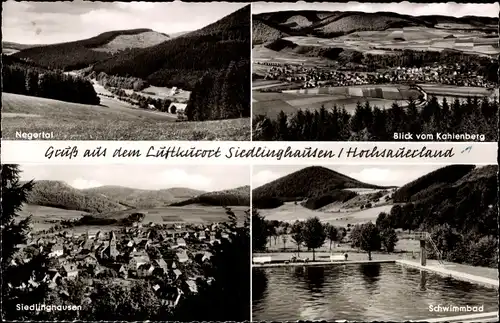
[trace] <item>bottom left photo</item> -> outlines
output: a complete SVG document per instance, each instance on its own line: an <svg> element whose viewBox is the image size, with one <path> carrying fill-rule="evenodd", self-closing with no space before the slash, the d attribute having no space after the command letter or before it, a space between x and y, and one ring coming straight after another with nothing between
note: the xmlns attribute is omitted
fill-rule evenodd
<svg viewBox="0 0 500 323"><path fill-rule="evenodd" d="M2 247L1 265L2 271L2 320L54 321L58 320L101 321L250 321L250 166L234 166L76 165L30 165L1 165L2 191L2 221L1 225Z"/></svg>

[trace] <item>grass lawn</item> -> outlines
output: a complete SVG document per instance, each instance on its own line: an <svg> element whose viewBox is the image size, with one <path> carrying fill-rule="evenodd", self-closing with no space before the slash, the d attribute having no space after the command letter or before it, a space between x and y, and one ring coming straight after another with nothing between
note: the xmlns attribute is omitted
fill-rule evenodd
<svg viewBox="0 0 500 323"><path fill-rule="evenodd" d="M2 109L3 139L15 139L16 131L35 133L36 132L54 132L54 140L199 140L228 140L239 141L250 140L250 118L244 118L229 120L197 122L175 122L173 117L164 113L133 108L126 103L112 99L103 97L99 106L77 104L47 99L6 93L2 94Z"/></svg>

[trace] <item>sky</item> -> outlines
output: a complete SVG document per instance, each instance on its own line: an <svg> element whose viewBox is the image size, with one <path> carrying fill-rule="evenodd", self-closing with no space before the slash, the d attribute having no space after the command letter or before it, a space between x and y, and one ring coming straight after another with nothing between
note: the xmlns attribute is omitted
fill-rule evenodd
<svg viewBox="0 0 500 323"><path fill-rule="evenodd" d="M416 16L425 15L443 15L459 17L470 15L477 16L498 17L499 11L499 3L479 4L471 3L467 4L451 2L421 3L398 2L390 3L361 3L357 2L339 3L307 3L300 1L295 3L257 2L252 4L252 14L257 14L265 12L269 12L291 10L313 10L338 11L381 12L379 11L392 12Z"/></svg>
<svg viewBox="0 0 500 323"><path fill-rule="evenodd" d="M329 165L325 167L365 183L383 186L401 186L410 182L426 174L443 167L443 165L424 165L420 166L410 165L365 166L350 165L334 166ZM259 166L253 166L252 177L252 189L256 188L274 180L307 167L303 165L299 166Z"/></svg>
<svg viewBox="0 0 500 323"><path fill-rule="evenodd" d="M246 5L242 3L215 2L209 3L185 3L178 1L167 3L137 2L92 2L91 1L50 2L19 2L9 1L3 2L2 23L3 40L24 44L47 44L79 40L96 36L101 33L114 30L145 28L169 34L196 30L216 21Z"/></svg>
<svg viewBox="0 0 500 323"><path fill-rule="evenodd" d="M108 185L122 186L131 188L152 190L176 187L183 187L207 191L213 191L230 189L250 184L250 166L225 165L221 166L211 165L198 166L186 165L180 166L174 165L168 166L146 165L104 165L100 166L90 165L21 165L21 180L51 180L62 181L77 189L83 189Z"/></svg>

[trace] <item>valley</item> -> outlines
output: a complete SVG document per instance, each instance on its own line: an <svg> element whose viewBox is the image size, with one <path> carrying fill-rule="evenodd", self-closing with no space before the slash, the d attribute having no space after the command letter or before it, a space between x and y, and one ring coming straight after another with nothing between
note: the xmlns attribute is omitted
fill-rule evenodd
<svg viewBox="0 0 500 323"><path fill-rule="evenodd" d="M391 140L370 128L388 127L383 124L366 124L366 129L347 129L342 120L346 118L362 118L361 107L369 107L373 115L382 109L381 119L391 118L392 109L413 110L413 103L419 111L436 109L435 98L442 109L444 97L450 106L456 99L462 102L468 97L487 101L495 106L498 101L498 56L500 52L498 45L498 18L469 16L459 17L440 15L412 16L396 12L321 11L312 9L278 11L274 7L274 11L266 12L262 9L253 15L252 70L253 133L256 140L295 140L297 128L317 127L309 119L319 119L315 114L326 115L322 109L326 109L328 119L338 119L335 132L325 130L301 136L301 140L371 140L380 141ZM422 129L431 127L425 117L417 121ZM288 123L287 133L279 133L278 123ZM462 132L465 127L458 124L452 126L454 132ZM376 91L359 94L360 89L371 88ZM405 125L395 125L401 129Z"/></svg>
<svg viewBox="0 0 500 323"><path fill-rule="evenodd" d="M38 45L26 45L10 42L4 42L2 57L4 65L3 76L6 81L4 92L10 95L3 99L3 106L9 106L9 111L3 121L6 138L16 139L13 134L32 126L34 130L54 133L56 139L151 140L245 140L250 138L249 59L248 44L250 40L250 6L243 7L202 28L188 32L180 32L170 35L147 28L108 31L91 38L62 43ZM29 100L18 95L32 97L33 106L48 105L48 113L41 114L41 118L32 118L39 114L26 108ZM82 114L87 115L87 128L77 119L71 118L76 107L69 104L67 108L62 108L68 103L82 104ZM230 82L232 91L227 91Z"/></svg>

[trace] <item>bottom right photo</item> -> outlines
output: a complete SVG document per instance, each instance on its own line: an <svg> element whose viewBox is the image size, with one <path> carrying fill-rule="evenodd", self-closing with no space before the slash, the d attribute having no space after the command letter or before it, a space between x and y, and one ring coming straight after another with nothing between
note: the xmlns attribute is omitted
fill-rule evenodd
<svg viewBox="0 0 500 323"><path fill-rule="evenodd" d="M254 166L252 180L252 321L343 320L358 321L498 322L498 192L497 187L498 165L366 165L352 165L302 166Z"/></svg>

